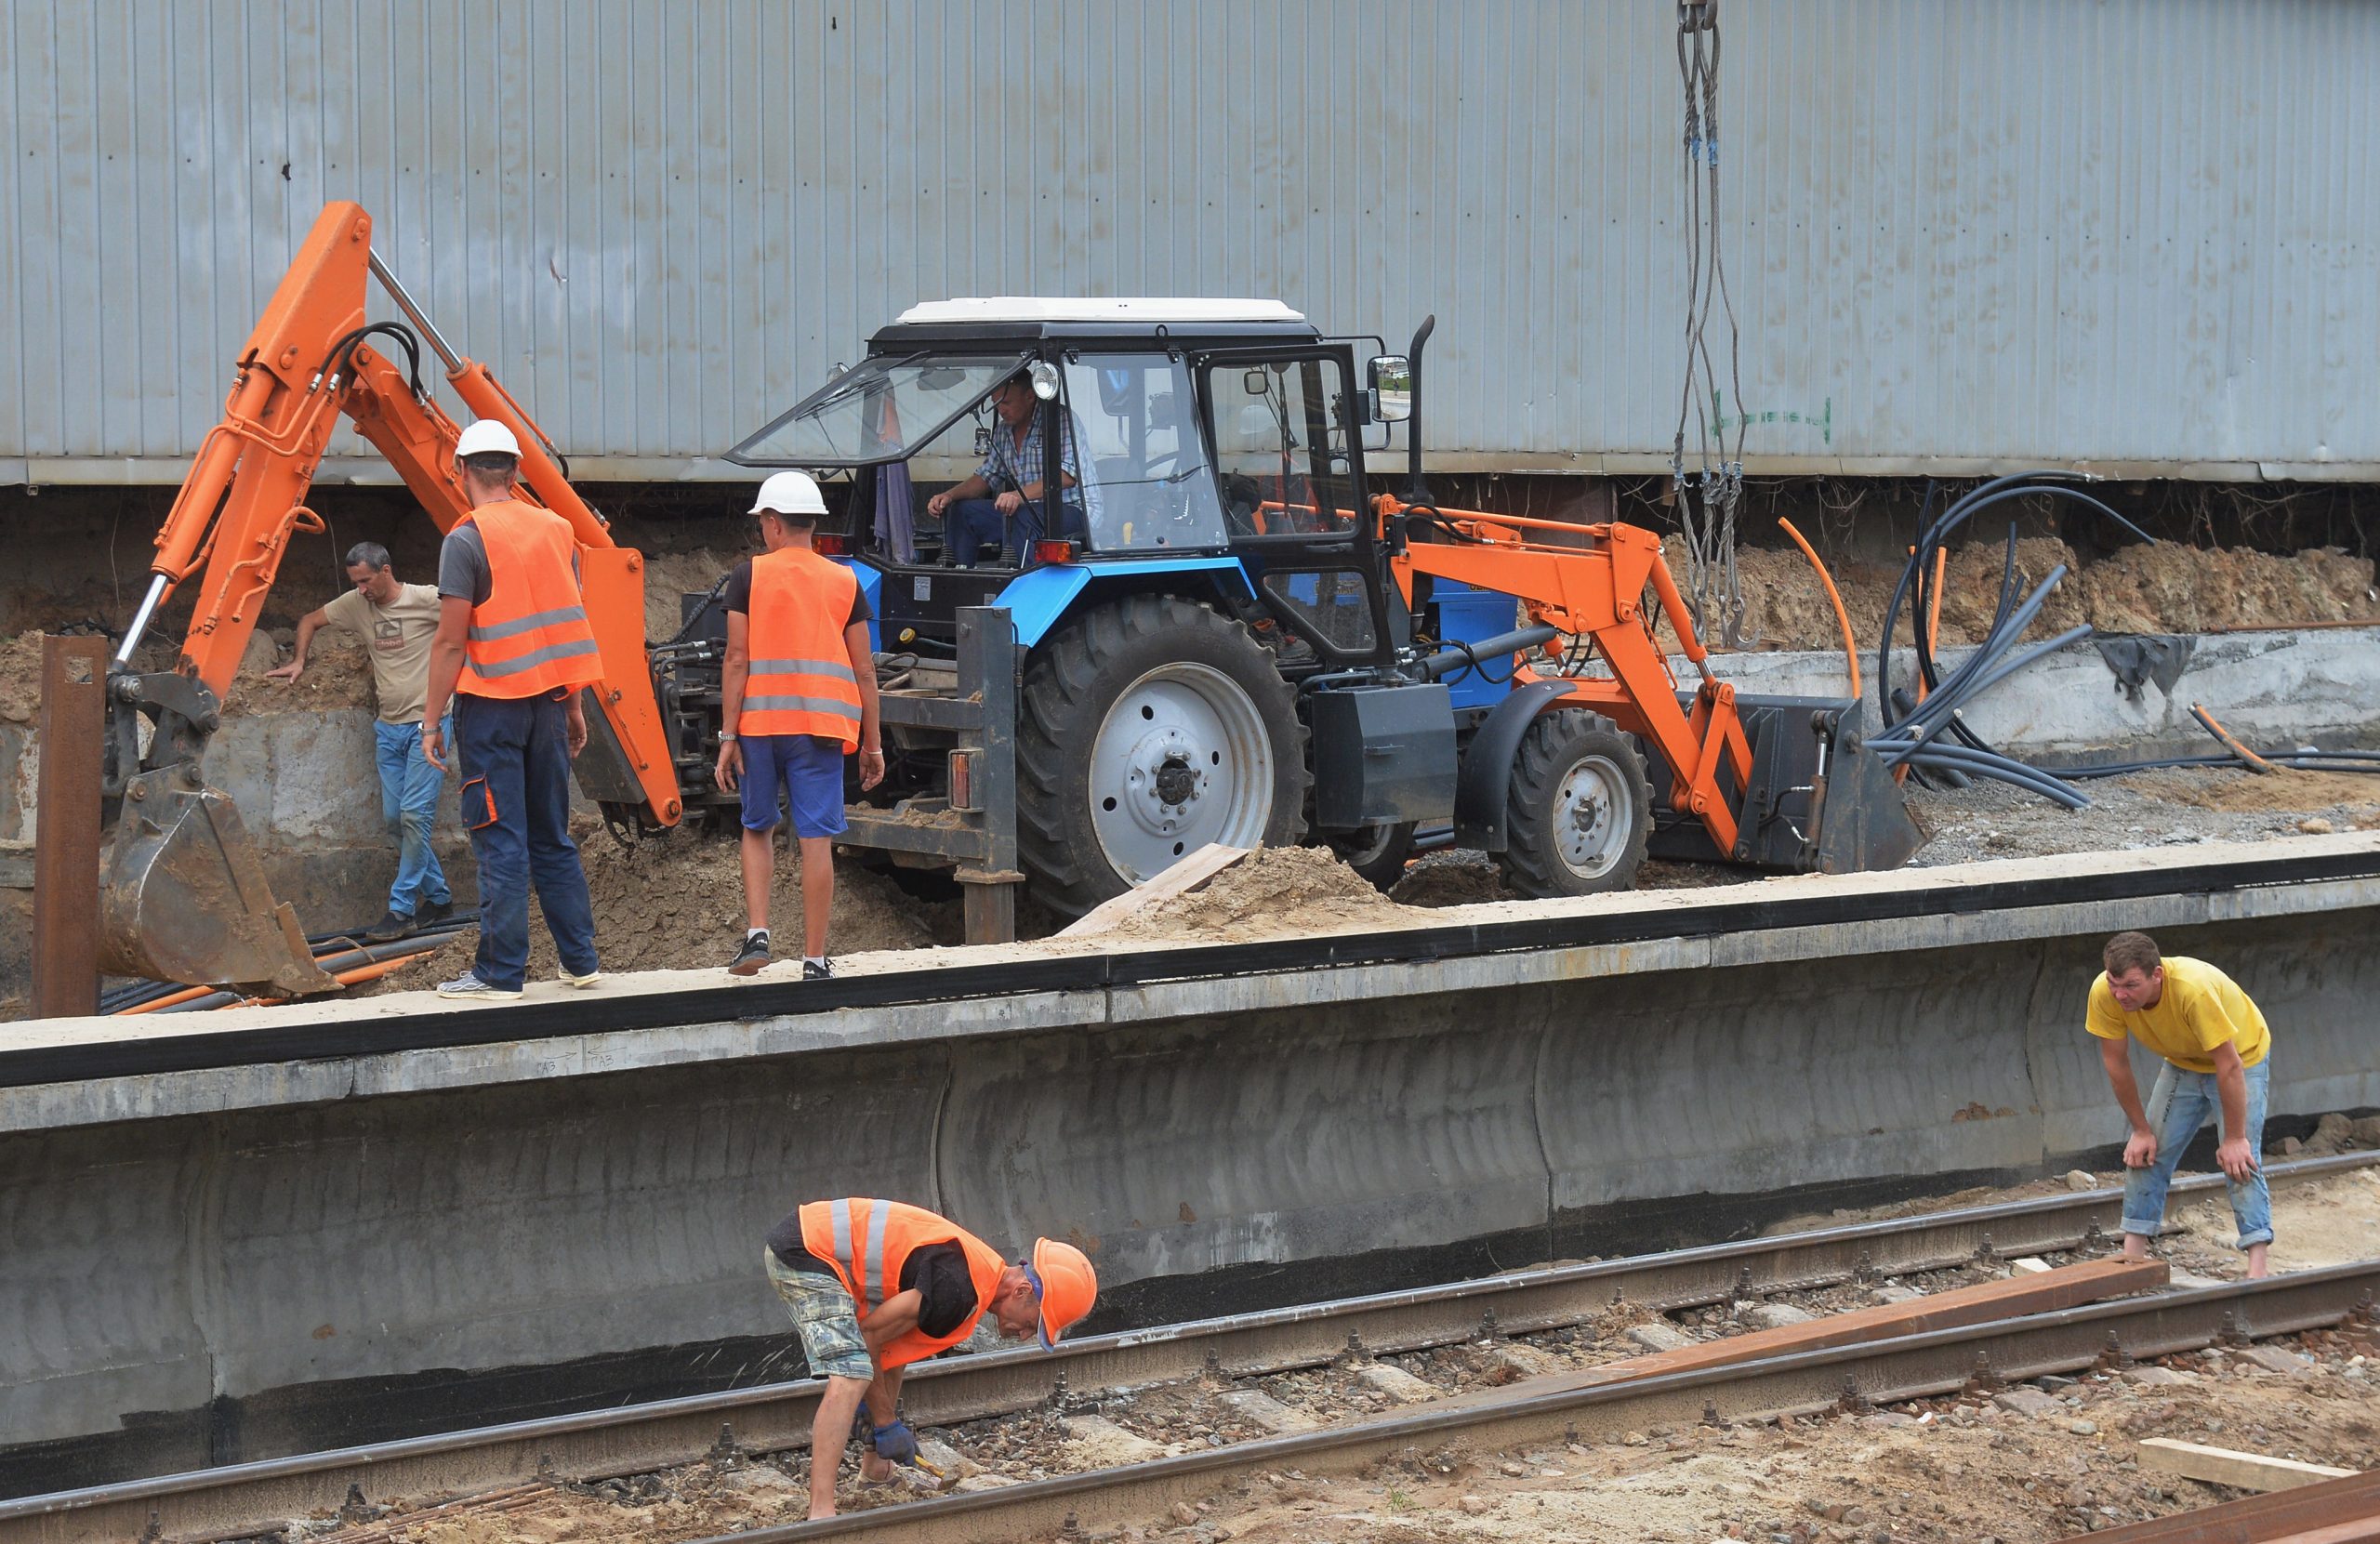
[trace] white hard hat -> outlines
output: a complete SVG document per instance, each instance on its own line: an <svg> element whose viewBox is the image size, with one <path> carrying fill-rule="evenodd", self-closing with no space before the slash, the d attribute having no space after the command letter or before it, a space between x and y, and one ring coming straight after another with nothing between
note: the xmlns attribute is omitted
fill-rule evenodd
<svg viewBox="0 0 2380 1544"><path fill-rule="evenodd" d="M818 485L809 474L795 469L773 474L762 483L754 505L747 513L757 515L765 512L825 516L827 512Z"/></svg>
<svg viewBox="0 0 2380 1544"><path fill-rule="evenodd" d="M499 420L477 419L463 429L457 441L455 455L458 460L483 454L503 454L518 459L521 455L520 445L510 429Z"/></svg>

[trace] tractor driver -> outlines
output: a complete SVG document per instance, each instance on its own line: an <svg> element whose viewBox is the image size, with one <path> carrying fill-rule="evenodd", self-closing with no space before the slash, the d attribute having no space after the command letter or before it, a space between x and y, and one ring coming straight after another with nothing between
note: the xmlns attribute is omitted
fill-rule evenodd
<svg viewBox="0 0 2380 1544"><path fill-rule="evenodd" d="M996 387L989 400L997 419L986 457L974 473L953 487L927 499L927 513L944 519L946 560L959 567L976 567L985 546L1014 553L1021 567L1035 566L1035 544L1042 538L1046 457L1042 442L1042 415L1026 373L1020 371ZM1082 483L1072 416L1066 414L1058 459L1062 491L1060 536L1086 541L1089 525L1085 500L1096 513L1097 492Z"/></svg>

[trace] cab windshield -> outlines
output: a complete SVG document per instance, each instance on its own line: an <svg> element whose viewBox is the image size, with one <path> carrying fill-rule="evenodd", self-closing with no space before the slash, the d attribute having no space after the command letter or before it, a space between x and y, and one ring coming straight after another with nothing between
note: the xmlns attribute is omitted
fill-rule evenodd
<svg viewBox="0 0 2380 1544"><path fill-rule="evenodd" d="M901 460L934 438L1025 362L1024 353L955 355L922 352L908 355L872 357L841 375L734 448L729 459L747 466L854 467Z"/></svg>

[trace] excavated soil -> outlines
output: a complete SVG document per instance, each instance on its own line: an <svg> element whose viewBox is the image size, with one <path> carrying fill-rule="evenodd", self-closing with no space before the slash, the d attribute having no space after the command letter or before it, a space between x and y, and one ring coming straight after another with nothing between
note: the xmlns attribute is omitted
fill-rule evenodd
<svg viewBox="0 0 2380 1544"><path fill-rule="evenodd" d="M2283 769L2268 773L2223 769L2169 769L2141 773L2128 781L2131 786L2158 799L2218 812L2286 812L2317 811L2341 806L2353 810L2380 804L2380 779L2368 774Z"/></svg>
<svg viewBox="0 0 2380 1544"><path fill-rule="evenodd" d="M1145 939L1194 936L1219 942L1237 942L1297 931L1329 931L1410 923L1411 916L1323 848L1270 848L1237 862L1197 890L1156 904L1128 921L1111 936Z"/></svg>
<svg viewBox="0 0 2380 1544"><path fill-rule="evenodd" d="M2209 549L2170 542L2129 547L2084 567L2063 541L2034 536L2017 542L2016 580L2025 593L2061 563L2069 569L2027 636L2045 637L2086 622L2103 633L2184 633L2215 628L2285 627L2320 622L2380 621L2380 598L2373 560L2322 548L2283 557L2242 548ZM1744 647L1765 650L1829 650L1842 647L1841 625L1814 569L1798 549L1741 548L1737 567L1746 600ZM2004 548L1998 540L1979 540L1953 550L1947 565L1937 640L1943 645L1973 644L1988 631L2000 591ZM1893 565L1844 561L1829 565L1860 651L1871 653L1902 570ZM1685 538L1673 535L1663 545L1673 572L1686 573ZM1911 605L1904 600L1895 642L1911 643ZM1675 638L1664 624L1658 636L1673 653Z"/></svg>
<svg viewBox="0 0 2380 1544"><path fill-rule="evenodd" d="M725 966L742 940L745 923L738 840L684 830L650 838L624 850L590 821L576 832L588 885L602 966L610 972ZM932 917L881 874L839 864L828 945L835 955L931 947L934 943ZM770 917L777 958L800 958L801 864L798 851L779 851ZM381 990L398 991L428 988L468 967L477 936L469 933L384 979ZM550 936L533 902L529 979L550 980L559 963Z"/></svg>

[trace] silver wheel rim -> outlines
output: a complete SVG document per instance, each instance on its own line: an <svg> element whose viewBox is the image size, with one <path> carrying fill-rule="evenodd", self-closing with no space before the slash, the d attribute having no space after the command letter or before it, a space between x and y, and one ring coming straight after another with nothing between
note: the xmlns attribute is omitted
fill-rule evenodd
<svg viewBox="0 0 2380 1544"><path fill-rule="evenodd" d="M1134 680L1111 705L1097 732L1091 753L1090 804L1092 827L1110 868L1135 887L1146 881L1210 841L1243 847L1260 846L1269 822L1274 784L1274 753L1261 715L1248 693L1223 672L1204 664L1178 662L1158 666Z"/></svg>
<svg viewBox="0 0 2380 1544"><path fill-rule="evenodd" d="M1338 844L1338 856L1353 867L1377 862L1385 856L1401 827L1395 823L1383 823L1360 828Z"/></svg>
<svg viewBox="0 0 2380 1544"><path fill-rule="evenodd" d="M1621 770L1610 758L1598 755L1580 758L1565 772L1554 794L1551 825L1554 853L1564 866L1583 879L1599 879L1611 872L1625 852L1633 825L1632 791Z"/></svg>

